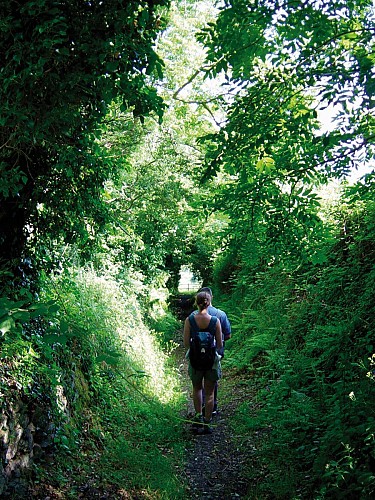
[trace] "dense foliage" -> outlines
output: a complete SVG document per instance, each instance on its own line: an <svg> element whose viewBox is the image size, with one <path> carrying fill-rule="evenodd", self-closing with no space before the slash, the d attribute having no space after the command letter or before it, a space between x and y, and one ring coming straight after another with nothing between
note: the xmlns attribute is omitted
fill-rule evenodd
<svg viewBox="0 0 375 500"><path fill-rule="evenodd" d="M374 444L375 419L370 402L374 397L374 328L372 291L374 286L374 205L366 205L335 213L338 218L333 242L321 240L329 258L326 263L288 271L277 265L267 271L259 271L252 279L248 279L246 288L235 285L234 296L242 295L241 306L234 311L235 336L231 346L231 362L240 369L251 373L250 384L259 383L259 410L255 415L250 401L243 407L238 416L241 432L247 432L256 440L256 431L264 429L263 441L259 444L258 469L252 470L251 475L255 478L260 470L267 471L261 490L266 497L274 490L279 498L290 498L290 491L298 497L329 498L371 498L375 489ZM339 229L345 220L348 229L344 238Z"/></svg>
<svg viewBox="0 0 375 500"><path fill-rule="evenodd" d="M53 425L51 446L36 464L38 481L33 492L41 497L45 494L44 484L49 484L50 490L67 498L76 498L81 491L107 486L114 495L125 486L130 491L146 488L152 498L155 491L161 490L172 496L181 487L177 478L170 477L170 470L179 459L182 451L182 431L176 416L181 396L177 371L168 362L168 355L174 344L167 340L176 327L176 321L166 312L166 290L143 286L134 274L119 276L115 267L99 273L87 268L70 269L70 273L44 280L43 298L59 305L55 321L67 323L69 327L65 334L49 334L39 338L38 364L32 364L33 374L20 390L27 395L33 391L42 391L49 401L44 403L34 397L29 398L47 415L46 424ZM152 305L142 307L140 297L141 289L144 295L153 296ZM52 466L47 464L55 446L59 451ZM12 375L20 381L20 368L13 367ZM30 345L35 347L35 332L30 339ZM51 406L55 415L49 415ZM23 364L23 370L27 372L28 367ZM151 320L155 330L150 329ZM163 452L168 446L169 454ZM144 316L149 318L147 325Z"/></svg>
<svg viewBox="0 0 375 500"><path fill-rule="evenodd" d="M237 92L229 102L227 123L217 133L207 136L210 147L206 160L208 178L224 171L232 177L217 194L217 205L229 218L226 250L217 260L214 274L217 288L227 292L227 306L231 308L235 334L231 344L231 363L239 369L252 374L249 383L259 383L263 390L259 392L260 412L254 414L252 401L244 406L238 417L242 434L249 433L255 441L260 428L263 434L257 466L248 471L255 481L263 473L261 488L253 494L273 498L371 498L375 490L375 470L374 415L369 403L374 397L373 361L374 347L374 329L372 300L374 261L373 173L349 191L343 191L336 205L323 202L327 193L336 194L331 187L321 188L333 177L342 179L358 168L372 165L374 149L374 63L373 50L374 16L371 2L253 2L230 0L222 5L216 22L203 31L199 38L208 46L207 64L211 75L225 73L228 87ZM322 127L320 121L328 109L336 116L328 126Z"/></svg>
<svg viewBox="0 0 375 500"><path fill-rule="evenodd" d="M169 294L177 289L181 266L188 265L204 283L214 285L216 303L227 310L233 326L233 339L227 343L226 364L258 388L257 405L247 401L237 413L232 431L247 438L250 477L260 486L248 498L371 498L375 493L374 336L374 262L375 221L373 157L374 153L374 13L371 0L297 2L226 0L214 7L209 1L170 2L166 0L93 2L19 1L2 2L1 34L0 187L0 385L2 422L25 407L24 420L39 447L34 462L34 493L46 496L56 493L74 498L91 488L150 498L184 498L184 485L177 473L184 459L181 424L176 416L182 407L178 375L170 360L177 323L167 310ZM369 172L350 188L346 180L358 169ZM6 489L4 456L0 467L0 494ZM3 445L16 447L17 438L2 432Z"/></svg>
<svg viewBox="0 0 375 500"><path fill-rule="evenodd" d="M123 109L130 109L135 116L142 117L154 109L161 117L163 107L154 87L149 84L150 75L156 72L161 76L162 65L152 46L159 28L157 7L169 4L166 0L121 2L59 2L43 0L25 2L1 1L1 118L1 220L0 260L4 263L15 261L13 267L28 254L25 248L28 239L33 238L32 248L35 253L36 243L46 246L49 240L62 240L66 243L77 241L82 245L89 245L93 234L106 218L105 206L101 200L101 192L104 182L115 168L115 163L106 160L105 150L99 150L94 136L99 132L98 125L105 115L108 104L118 98Z"/></svg>
<svg viewBox="0 0 375 500"><path fill-rule="evenodd" d="M374 131L373 103L374 87L373 35L374 31L373 13L369 9L372 2L252 2L233 0L224 3L215 24L204 30L200 37L208 47L209 75L226 74L226 86L236 93L229 103L227 123L218 132L207 137L210 147L207 157L207 177L223 170L232 178L217 195L217 206L225 209L231 218L229 237L234 240L232 247L237 248L247 244L252 248L251 238L260 242L262 259L266 248L269 255L264 260L281 259L285 255L301 253L303 259L308 240L314 246L321 233L316 212L319 203L313 185L333 176L343 177L373 157ZM337 116L329 131L320 130L320 120L326 110L332 109ZM315 254L308 247L307 254ZM244 249L246 260L249 252Z"/></svg>
<svg viewBox="0 0 375 500"><path fill-rule="evenodd" d="M26 495L27 485L17 482L17 477L29 471L33 455L38 473L43 476L48 461L57 448L61 452L57 467L46 481L52 485L66 482L65 474L73 471L85 446L90 457L82 476L91 474L92 458L103 456L106 440L113 440L113 447L124 447L118 441L119 428L106 428L109 418L122 415L125 404L129 407L129 417L121 419L130 461L138 463L131 440L144 442L140 455L163 470L162 451L154 450L149 459L147 442L154 439L148 425L138 427L138 434L126 431L137 418L162 423L166 393L155 381L168 377L165 357L150 330L150 323L155 329L159 321L150 311L152 285L143 286L144 277L131 268L111 267L112 254L102 259L100 252L107 243L97 237L111 219L104 188L105 182L124 168L124 163L113 161L108 144L100 140L104 121L111 119L110 113L114 106L129 119L127 142L131 143L131 128L152 112L160 121L164 106L152 82L154 75L162 78L162 64L153 47L157 34L162 27L160 7L167 6L167 1L141 1L127 2L74 2L34 1L1 3L1 112L0 263L1 267L0 334L1 363L0 370L1 420L4 425L1 435L3 452L0 467L0 495L14 493L18 498ZM87 270L79 280L75 271L81 261L95 255L95 265L102 275L95 279ZM150 484L147 478L130 476L121 480L137 489ZM101 466L103 483L114 470L107 461ZM149 415L144 416L146 395L151 399ZM162 331L174 325L173 321L163 319ZM20 436L25 436L30 458L19 440ZM66 492L76 498L77 492L71 484ZM169 440L165 433L159 432L161 443ZM118 120L118 133L127 134ZM149 325L143 323L142 314L149 318ZM113 296L104 286L110 283ZM112 408L109 416L102 408ZM114 283L113 268L118 280Z"/></svg>

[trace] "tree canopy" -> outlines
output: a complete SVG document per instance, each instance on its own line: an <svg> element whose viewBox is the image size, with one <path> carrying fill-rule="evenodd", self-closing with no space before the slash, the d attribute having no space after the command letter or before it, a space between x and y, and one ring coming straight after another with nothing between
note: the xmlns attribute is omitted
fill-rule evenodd
<svg viewBox="0 0 375 500"><path fill-rule="evenodd" d="M243 401L233 418L237 434L260 440L255 454L249 447L249 467L244 468L266 498L372 498L374 491L374 415L369 403L374 397L374 168L375 13L371 0L226 0L220 1L116 0L110 1L0 0L0 98L0 178L0 383L2 422L12 422L19 400L30 437L33 427L28 421L37 414L39 435L73 467L83 448L98 467L96 447L105 459L101 481L162 495L184 489L176 475L174 446L184 440L182 428L170 425L169 410L175 417L182 405L170 356L180 324L167 309L169 300L177 291L181 266L188 266L202 283L213 287L216 304L229 312L234 337L226 343L225 367L246 386L251 383L257 403ZM0 463L0 495L4 469L13 465ZM368 173L354 182L350 178L364 170Z"/></svg>
<svg viewBox="0 0 375 500"><path fill-rule="evenodd" d="M206 137L210 145L206 159L207 178L223 170L231 176L231 180L218 198L218 206L225 207L232 220L230 231L234 239L250 232L271 247L271 255L281 254L315 233L317 223L316 210L319 204L313 186L334 177L343 178L362 165L372 161L374 152L374 119L373 115L374 95L374 32L372 2L270 2L266 1L252 2L235 0L222 3L217 21L201 31L199 38L208 48L206 67L209 76L225 75L225 85L230 91L226 124L217 132ZM333 108L336 115L330 131L322 131L320 122L325 110ZM368 188L372 189L372 179L368 177ZM285 244L277 250L285 236Z"/></svg>
<svg viewBox="0 0 375 500"><path fill-rule="evenodd" d="M2 2L1 37L1 129L1 174L3 180L1 190L1 242L0 260L5 261L18 260L24 256L26 238L33 238L34 242L44 237L72 242L79 240L81 244L89 242L89 233L101 225L106 216L105 205L100 201L103 184L116 166L107 160L103 150L99 151L95 138L110 103L119 98L123 110L127 109L140 119L153 110L161 117L163 109L163 102L150 82L152 73L162 76L162 63L152 47L160 26L158 8L169 5L167 0L118 2L58 2L47 1Z"/></svg>

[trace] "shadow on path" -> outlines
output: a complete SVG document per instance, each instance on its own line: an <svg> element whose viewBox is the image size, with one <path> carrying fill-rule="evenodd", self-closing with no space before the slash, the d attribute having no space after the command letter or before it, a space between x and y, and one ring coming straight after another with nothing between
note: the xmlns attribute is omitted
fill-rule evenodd
<svg viewBox="0 0 375 500"><path fill-rule="evenodd" d="M185 422L187 442L187 464L184 472L188 486L188 499L226 500L250 498L247 493L249 488L246 472L246 460L249 453L249 442L243 443L243 438L236 436L231 424L231 420L240 401L244 398L248 398L249 394L243 394L247 389L230 377L225 368L225 359L223 365L223 379L219 382L218 405L218 412L213 420L214 432L210 435L194 435L191 431L191 424ZM184 357L185 353L182 343L182 331L178 340L179 346L176 351L184 391L186 395L186 408L182 417L191 419L194 414L191 390L191 384L187 371L187 362Z"/></svg>

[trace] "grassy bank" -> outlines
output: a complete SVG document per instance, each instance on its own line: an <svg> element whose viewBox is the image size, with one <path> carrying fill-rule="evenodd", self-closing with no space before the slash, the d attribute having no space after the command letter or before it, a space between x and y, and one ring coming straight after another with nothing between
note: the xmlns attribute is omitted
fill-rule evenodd
<svg viewBox="0 0 375 500"><path fill-rule="evenodd" d="M34 496L53 495L57 498L86 498L101 494L114 498L182 498L185 490L175 466L183 462L184 446L182 427L178 418L184 398L180 388L179 374L174 365L172 353L174 346L172 333L179 323L167 312L165 290L143 286L138 276L129 276L120 280L85 269L79 269L67 276L45 281L44 299L57 301L59 306L58 321L71 332L64 345L54 345L59 354L55 359L55 365L61 384L62 398L66 403L60 414L60 424L54 429L51 451L35 461L36 478L32 488Z"/></svg>

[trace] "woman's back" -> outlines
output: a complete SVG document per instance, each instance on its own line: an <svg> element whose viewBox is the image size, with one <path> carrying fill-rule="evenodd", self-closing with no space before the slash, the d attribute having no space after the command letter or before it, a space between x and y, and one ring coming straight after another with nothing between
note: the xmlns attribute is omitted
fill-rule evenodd
<svg viewBox="0 0 375 500"><path fill-rule="evenodd" d="M206 313L199 312L194 315L194 318L199 328L204 330L207 329L211 319L211 316L207 313Z"/></svg>

